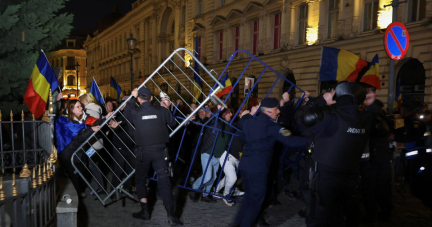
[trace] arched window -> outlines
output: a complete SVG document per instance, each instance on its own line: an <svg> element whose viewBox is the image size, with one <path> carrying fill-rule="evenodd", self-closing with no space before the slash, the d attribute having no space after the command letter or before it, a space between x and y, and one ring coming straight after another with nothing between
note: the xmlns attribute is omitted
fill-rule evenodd
<svg viewBox="0 0 432 227"><path fill-rule="evenodd" d="M68 86L72 86L75 85L75 76L73 75L69 75L67 78L67 84Z"/></svg>
<svg viewBox="0 0 432 227"><path fill-rule="evenodd" d="M296 81L294 75L291 73L289 73L285 75L285 78L294 84L296 84ZM282 93L287 92L290 88L292 84L284 80L283 88L282 89ZM290 90L289 94L291 98L294 98L295 96L295 87L294 87Z"/></svg>

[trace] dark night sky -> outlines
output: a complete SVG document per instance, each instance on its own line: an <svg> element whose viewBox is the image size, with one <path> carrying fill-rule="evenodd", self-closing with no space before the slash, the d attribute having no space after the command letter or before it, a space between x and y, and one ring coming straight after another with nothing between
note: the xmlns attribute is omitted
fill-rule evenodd
<svg viewBox="0 0 432 227"><path fill-rule="evenodd" d="M114 4L118 3L120 13L125 14L131 10L131 4L137 0L70 0L65 3L65 7L58 13L62 13L66 12L74 14L74 18L72 24L76 30L89 29L97 29L100 19L104 16L112 12Z"/></svg>

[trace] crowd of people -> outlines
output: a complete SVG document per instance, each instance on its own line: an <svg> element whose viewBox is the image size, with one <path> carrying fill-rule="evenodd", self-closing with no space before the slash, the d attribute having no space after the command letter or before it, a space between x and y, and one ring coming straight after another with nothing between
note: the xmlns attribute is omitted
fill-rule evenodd
<svg viewBox="0 0 432 227"><path fill-rule="evenodd" d="M61 109L56 122L56 139L60 162L81 197L85 198L85 188L70 161L74 153L94 132L104 133L109 136L93 136L86 149L93 148L97 153L103 149L108 150L116 161L111 165L113 174L110 184L115 187L135 168L135 177L123 182L123 189L132 193L134 186L142 210L133 214L134 218L149 220L151 216L148 206L147 178L152 177L151 169L155 170L158 180L157 187L165 206L169 222L173 225L183 225L174 214L174 202L170 177L184 178L188 176L190 201L216 203L220 198L228 206L235 206L234 198L242 197L241 207L231 226L270 226L264 218L270 205L278 203L277 197L281 192L306 202L306 209L299 211L299 215L305 217L307 226L355 226L359 219L358 205L362 203L366 212L363 220L367 223L374 223L376 219L389 220L392 212L392 165L394 149L390 145L393 141L405 143L405 150L414 147L418 150L418 157L410 162L402 161L405 170L404 174L415 195L430 206L431 201L424 188L419 186L426 176L419 176L418 170L431 162L425 148L431 145L427 135L432 114L422 105L415 101L404 101L395 116L405 119L404 126L396 128L395 120L385 114L383 103L376 99L376 92L373 87L351 82L341 82L332 90L313 98L305 91L304 100L291 100L287 92L280 98L263 98L259 105L247 109L245 104L238 110L208 102L191 117L189 122L175 136L169 138L169 127L173 128L199 106L195 103L187 104L178 99L175 103L163 91L158 96L159 104L150 90L144 87L133 90L130 97L125 96L120 104L116 100L107 101L105 106L99 106L91 96L84 94L77 100L69 100ZM107 192L107 186L103 178L102 162L106 163L100 155L89 158L80 155L74 159L76 168L87 168L97 183L96 193ZM299 176L293 171L290 179L285 178L284 159L301 156ZM176 156L181 145L179 158L184 162L182 168L176 168L172 175L169 164ZM110 119L106 126L100 127L106 118ZM302 102L299 108L295 110L296 102ZM218 181L219 172L223 173L222 179Z"/></svg>

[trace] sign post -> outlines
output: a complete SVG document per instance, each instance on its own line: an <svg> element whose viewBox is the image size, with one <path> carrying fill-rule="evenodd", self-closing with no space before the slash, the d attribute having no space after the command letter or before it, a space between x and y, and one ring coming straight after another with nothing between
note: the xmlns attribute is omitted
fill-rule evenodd
<svg viewBox="0 0 432 227"><path fill-rule="evenodd" d="M390 60L389 76L388 93L388 97L387 112L390 116L392 113L395 89L395 77L394 73L395 63L393 59ZM392 6L393 7L392 14L392 22L396 22L397 20L397 13L399 4L406 3L406 1L400 2L398 1L400 0L394 0L388 5L383 6L386 7Z"/></svg>

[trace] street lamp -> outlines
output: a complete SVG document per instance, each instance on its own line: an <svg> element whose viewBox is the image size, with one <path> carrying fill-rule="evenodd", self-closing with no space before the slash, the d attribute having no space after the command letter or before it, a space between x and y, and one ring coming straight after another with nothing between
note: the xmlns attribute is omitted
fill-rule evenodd
<svg viewBox="0 0 432 227"><path fill-rule="evenodd" d="M129 38L126 40L128 45L129 53L131 57L130 72L131 70L131 82L130 80L131 86L131 92L133 89L133 55L135 48L136 42L137 40L133 37L132 33L131 33Z"/></svg>
<svg viewBox="0 0 432 227"><path fill-rule="evenodd" d="M75 69L76 67L77 79L77 85L76 83L77 89L77 99L79 96L79 84L78 86L79 82L79 68L80 66L78 62L76 62Z"/></svg>

